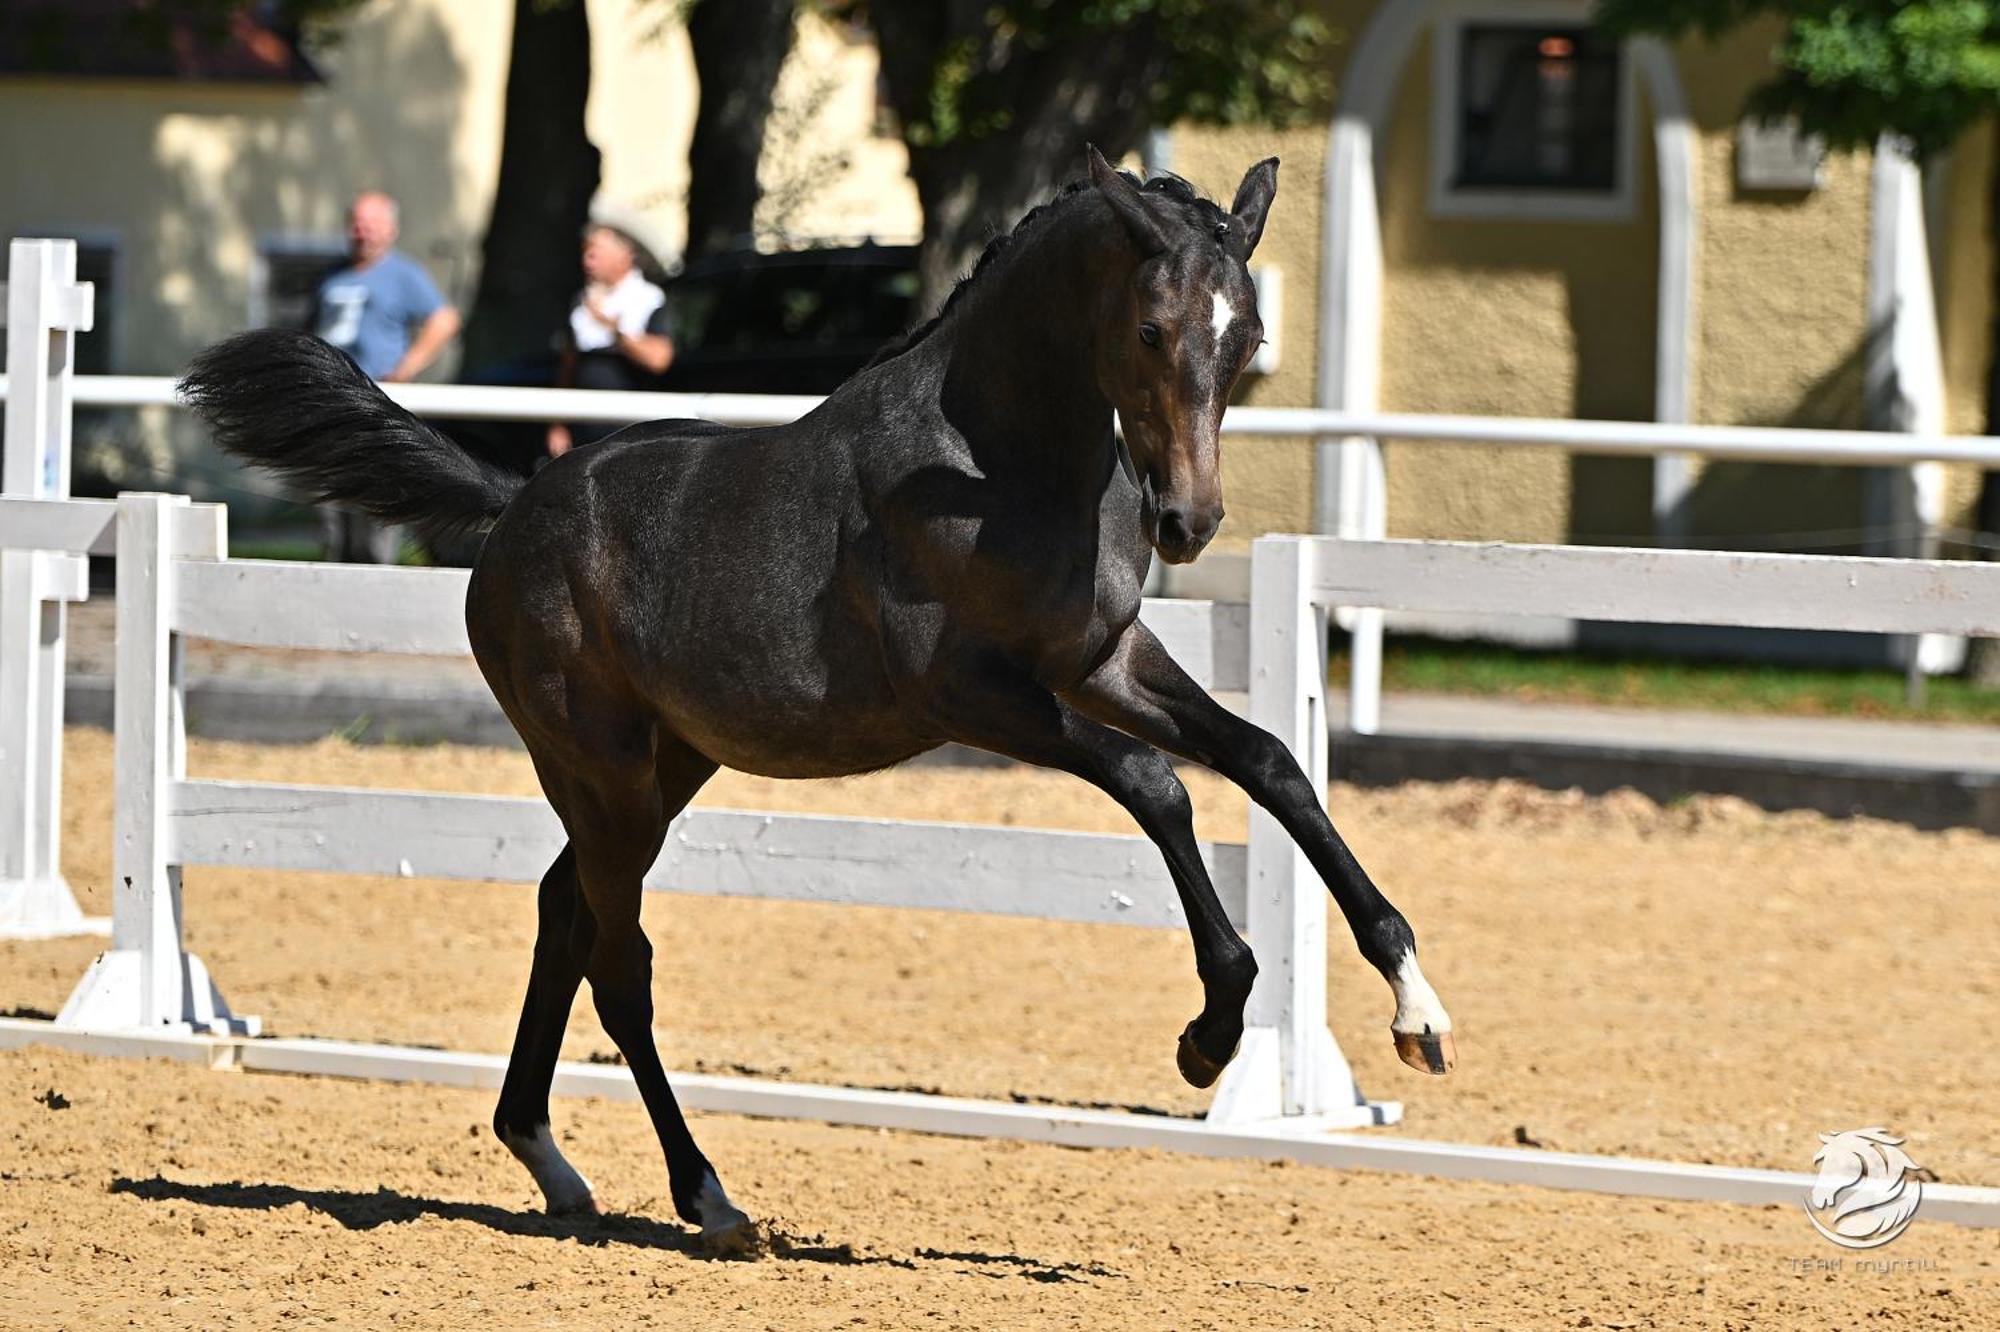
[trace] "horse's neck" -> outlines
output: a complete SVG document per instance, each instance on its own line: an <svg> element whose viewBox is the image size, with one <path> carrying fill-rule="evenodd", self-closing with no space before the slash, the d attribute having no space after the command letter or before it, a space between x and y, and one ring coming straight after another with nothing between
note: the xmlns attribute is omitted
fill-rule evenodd
<svg viewBox="0 0 2000 1332"><path fill-rule="evenodd" d="M1032 480L1037 489L1074 490L1079 501L1093 501L1103 490L1113 456L1112 407L1097 386L1094 366L1095 307L1100 287L1116 271L1084 232L1084 219L1058 218L966 297L965 306L942 331L951 339L951 351L941 393L947 418L1005 470Z"/></svg>

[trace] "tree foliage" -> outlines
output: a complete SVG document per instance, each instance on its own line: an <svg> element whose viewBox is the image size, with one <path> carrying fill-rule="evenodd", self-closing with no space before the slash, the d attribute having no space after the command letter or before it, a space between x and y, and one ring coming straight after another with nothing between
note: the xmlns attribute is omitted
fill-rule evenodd
<svg viewBox="0 0 2000 1332"><path fill-rule="evenodd" d="M1291 124L1324 114L1334 97L1329 48L1336 38L1311 0L849 0L829 6L838 16L868 22L876 32L888 98L911 156L911 171L923 206L925 231L920 266L926 303L934 303L990 235L1010 224L1077 167L1086 140L1115 158L1138 147L1149 129L1187 120L1218 124Z"/></svg>
<svg viewBox="0 0 2000 1332"><path fill-rule="evenodd" d="M1148 75L1133 93L1144 122L1163 125L1181 119L1221 124L1294 122L1331 104L1333 88L1326 48L1334 35L1311 5L1295 0L1092 0L1083 4L1046 0L973 0L969 3L877 0L860 6L883 23L924 28L934 55L909 85L908 106L898 106L904 134L913 145L930 147L1009 134L1022 120L1017 94L1066 55L1131 45L1146 48Z"/></svg>
<svg viewBox="0 0 2000 1332"><path fill-rule="evenodd" d="M1612 30L1677 36L1696 31L1712 37L1758 18L1778 18L1786 24L1773 56L1776 75L1754 92L1748 110L1767 117L1791 115L1835 148L1864 147L1884 132L1904 136L1924 156L1945 150L1973 125L2000 112L2000 0L1600 0L1598 20Z"/></svg>

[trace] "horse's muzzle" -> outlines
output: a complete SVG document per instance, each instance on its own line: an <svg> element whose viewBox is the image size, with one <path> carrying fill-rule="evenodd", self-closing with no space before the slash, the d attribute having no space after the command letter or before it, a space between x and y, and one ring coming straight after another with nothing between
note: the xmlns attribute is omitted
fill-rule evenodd
<svg viewBox="0 0 2000 1332"><path fill-rule="evenodd" d="M1169 509L1161 512L1157 521L1153 541L1155 548L1163 559L1172 564L1185 564L1197 558L1212 538L1219 525L1214 519L1201 515L1192 516L1181 510Z"/></svg>

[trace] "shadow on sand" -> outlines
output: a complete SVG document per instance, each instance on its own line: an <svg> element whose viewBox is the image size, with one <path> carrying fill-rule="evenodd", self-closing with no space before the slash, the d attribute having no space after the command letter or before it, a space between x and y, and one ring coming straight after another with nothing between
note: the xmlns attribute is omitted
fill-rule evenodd
<svg viewBox="0 0 2000 1332"><path fill-rule="evenodd" d="M205 1184L170 1180L157 1175L147 1179L113 1178L108 1191L153 1202L172 1201L249 1211L275 1211L298 1203L354 1232L429 1218L467 1222L512 1236L564 1239L599 1248L614 1245L671 1252L698 1259L741 1260L743 1256L712 1253L691 1228L638 1215L557 1216L484 1204L419 1197L383 1187L372 1192L301 1188L283 1184L231 1182ZM921 1248L912 1256L859 1254L849 1243L830 1243L823 1236L800 1235L767 1223L765 1252L771 1259L848 1266L881 1266L915 1271L928 1262L957 1264L991 1277L1017 1276L1047 1284L1123 1275L1097 1264L1050 1262L1017 1255Z"/></svg>

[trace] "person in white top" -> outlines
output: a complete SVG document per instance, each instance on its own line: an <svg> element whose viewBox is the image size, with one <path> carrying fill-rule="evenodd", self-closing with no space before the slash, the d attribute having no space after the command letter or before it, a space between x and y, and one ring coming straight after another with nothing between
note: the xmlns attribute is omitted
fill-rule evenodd
<svg viewBox="0 0 2000 1332"><path fill-rule="evenodd" d="M659 286L647 280L638 264L638 246L626 233L606 224L594 224L585 231L582 261L586 285L568 318L556 380L558 387L629 389L644 387L644 377L663 373L672 362L675 348L664 330L666 295ZM616 426L557 424L549 426L546 449L553 458L611 432Z"/></svg>

